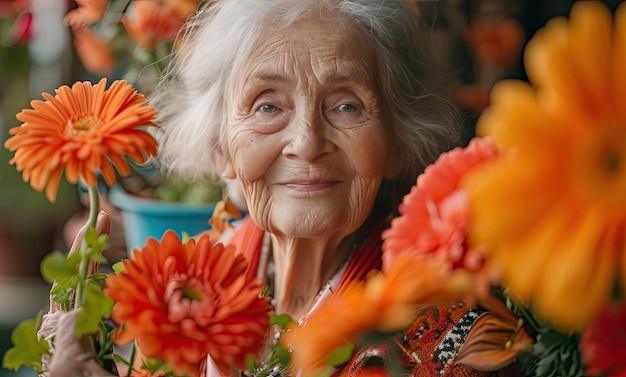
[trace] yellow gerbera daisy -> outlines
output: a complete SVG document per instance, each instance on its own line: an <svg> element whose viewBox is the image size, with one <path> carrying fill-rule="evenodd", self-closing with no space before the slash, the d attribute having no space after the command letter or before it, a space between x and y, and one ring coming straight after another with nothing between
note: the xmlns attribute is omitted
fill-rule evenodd
<svg viewBox="0 0 626 377"><path fill-rule="evenodd" d="M488 246L492 258L502 266L504 283L523 299L531 303L539 315L550 320L561 329L578 329L584 326L609 298L619 276L626 275L626 5L619 6L613 23L610 11L601 2L576 2L568 19L556 17L533 37L525 51L525 63L531 84L515 81L505 81L498 84L492 94L492 105L479 120L478 133L493 139L503 150L502 158L483 169L478 169L468 182L472 216L471 240ZM626 289L626 278L621 283Z"/></svg>

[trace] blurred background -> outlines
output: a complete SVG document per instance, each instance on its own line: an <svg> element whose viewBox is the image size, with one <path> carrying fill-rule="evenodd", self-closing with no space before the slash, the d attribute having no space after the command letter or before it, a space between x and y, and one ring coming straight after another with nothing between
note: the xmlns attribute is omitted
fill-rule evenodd
<svg viewBox="0 0 626 377"><path fill-rule="evenodd" d="M64 183L57 203L51 205L41 193L36 192L22 182L21 176L8 162L12 154L2 147L0 151L0 356L11 346L10 335L12 328L22 319L31 318L46 305L48 286L39 275L39 263L46 253L67 248L61 236L63 226L80 207L76 189ZM8 128L19 125L14 115L24 107L28 107L30 99L41 98L41 92L50 91L62 84L82 77L82 70L73 56L70 31L63 25L63 18L68 6L67 0L33 0L29 2L13 0L1 0L0 5L0 140L2 144L8 136ZM0 368L0 376L37 376L32 370L23 368L15 373Z"/></svg>
<svg viewBox="0 0 626 377"><path fill-rule="evenodd" d="M68 12L79 11L81 1L65 0L0 0L0 142L4 143L10 128L20 124L14 116L33 99L41 99L41 92L52 92L61 85L84 80L98 81L102 76L111 80L124 78L133 83L143 94L148 94L168 53L175 32L185 18L204 0L110 0L103 22L70 29L64 20ZM450 93L466 116L468 138L473 135L474 123L488 102L489 92L494 83L505 78L525 79L522 63L522 50L529 38L552 17L568 15L573 0L439 0L423 1L409 0L415 11L426 13L437 33L441 57L446 63L446 74L450 77ZM76 187L63 183L56 203L50 204L43 194L36 192L23 182L20 174L8 162L13 154L1 147L0 152L0 359L11 345L10 334L15 325L24 318L33 318L38 311L47 309L49 285L40 277L39 264L45 255L54 250L67 250L69 241L82 221L85 211ZM0 377L37 375L31 370L10 371L0 368ZM613 10L620 1L606 0ZM129 18L122 24L122 14Z"/></svg>

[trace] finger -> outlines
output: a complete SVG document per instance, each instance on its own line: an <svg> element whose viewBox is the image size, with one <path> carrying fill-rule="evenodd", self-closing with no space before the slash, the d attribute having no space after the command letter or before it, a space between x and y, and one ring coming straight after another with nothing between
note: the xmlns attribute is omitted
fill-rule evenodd
<svg viewBox="0 0 626 377"><path fill-rule="evenodd" d="M111 228L111 220L109 214L101 210L97 217L95 226L97 234L110 234ZM84 224L78 231L76 236L70 249L70 254L74 252L80 248L83 239L88 227L88 224Z"/></svg>
<svg viewBox="0 0 626 377"><path fill-rule="evenodd" d="M98 235L102 235L104 234L109 235L111 231L111 219L108 213L105 212L101 210L97 217L96 224L96 231Z"/></svg>

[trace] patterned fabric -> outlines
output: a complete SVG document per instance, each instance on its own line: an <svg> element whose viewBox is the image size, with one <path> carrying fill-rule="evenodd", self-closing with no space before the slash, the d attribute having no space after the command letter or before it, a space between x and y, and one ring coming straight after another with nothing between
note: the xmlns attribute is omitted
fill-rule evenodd
<svg viewBox="0 0 626 377"><path fill-rule="evenodd" d="M424 310L413 324L396 342L397 349L392 354L400 354L402 366L407 376L443 376L460 376L477 377L496 376L496 373L480 372L465 366L455 364L455 359L465 340L472 326L484 311L480 308L467 308L462 301L446 307L439 307ZM388 357L391 353L388 345L369 347L356 353L351 362L337 375L348 377L356 376L358 372L365 368L375 368L388 366Z"/></svg>
<svg viewBox="0 0 626 377"><path fill-rule="evenodd" d="M407 361L414 371L413 375L430 376L451 376L456 365L455 359L464 343L468 333L475 322L484 311L479 308L467 308L462 301L446 307L439 307L428 310L419 317L404 335L400 345L404 348Z"/></svg>

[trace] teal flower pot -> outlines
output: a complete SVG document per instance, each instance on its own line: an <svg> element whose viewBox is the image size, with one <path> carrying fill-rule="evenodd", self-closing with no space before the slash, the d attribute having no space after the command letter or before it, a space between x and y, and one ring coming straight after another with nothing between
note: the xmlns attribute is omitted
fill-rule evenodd
<svg viewBox="0 0 626 377"><path fill-rule="evenodd" d="M183 233L193 236L210 229L209 220L213 213L215 203L205 204L170 202L136 196L127 192L121 186L114 186L109 190L108 197L111 204L120 210L124 229L124 235L127 249L130 255L134 249L138 249L144 246L148 238L152 237L160 240L167 230L174 230L182 239Z"/></svg>

